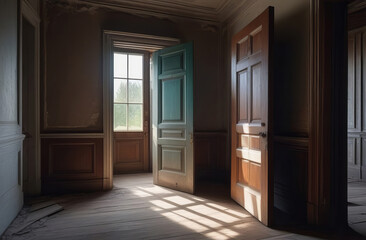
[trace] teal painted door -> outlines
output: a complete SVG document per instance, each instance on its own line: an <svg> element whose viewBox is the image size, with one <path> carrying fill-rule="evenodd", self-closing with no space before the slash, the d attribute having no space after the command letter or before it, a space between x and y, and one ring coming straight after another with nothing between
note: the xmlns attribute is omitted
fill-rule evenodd
<svg viewBox="0 0 366 240"><path fill-rule="evenodd" d="M155 184L190 193L194 193L194 170L193 137L193 43L186 43L180 45L163 49L155 52L153 57L154 67L153 100L153 113L152 111L153 123L152 129L153 135L153 141L152 145L153 155L153 168L154 184Z"/></svg>

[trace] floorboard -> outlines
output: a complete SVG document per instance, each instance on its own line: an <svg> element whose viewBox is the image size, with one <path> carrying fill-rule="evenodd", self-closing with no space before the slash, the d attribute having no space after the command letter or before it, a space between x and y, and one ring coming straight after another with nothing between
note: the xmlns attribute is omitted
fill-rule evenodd
<svg viewBox="0 0 366 240"><path fill-rule="evenodd" d="M10 230L15 228L17 224L16 219L2 238L8 240L46 240L73 239L77 240L88 239L168 239L217 239L222 240L231 239L320 239L314 237L286 232L265 227L240 206L230 199L229 190L225 185L202 184L198 186L196 196L153 185L151 174L134 174L130 175L119 175L114 177L114 190L104 192L41 197L27 202L41 204L47 201L52 201L64 207L64 210L35 223L30 226L20 235L12 235ZM31 207L25 206L18 218L23 219L29 214ZM359 195L356 190L351 196L358 201Z"/></svg>
<svg viewBox="0 0 366 240"><path fill-rule="evenodd" d="M349 226L354 230L365 237L366 240L366 182L349 181L348 185L348 216Z"/></svg>

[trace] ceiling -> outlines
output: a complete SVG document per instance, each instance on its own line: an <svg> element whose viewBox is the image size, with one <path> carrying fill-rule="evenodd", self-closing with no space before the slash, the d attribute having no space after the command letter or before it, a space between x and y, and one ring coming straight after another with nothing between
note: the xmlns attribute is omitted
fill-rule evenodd
<svg viewBox="0 0 366 240"><path fill-rule="evenodd" d="M217 9L218 9L227 2L229 1L225 0L173 0L175 1L169 0L158 0L154 2L156 2L159 3L159 2L162 3L164 2L168 4L172 4L177 5L186 6L190 8L201 7L209 9L214 11ZM120 1L122 0L118 0L116 1ZM149 2L149 1L147 1L145 2Z"/></svg>
<svg viewBox="0 0 366 240"><path fill-rule="evenodd" d="M135 14L141 14L159 17L162 18L188 18L193 20L209 22L213 24L217 24L225 21L249 0L66 0L69 2L74 2L83 3L96 6L101 6Z"/></svg>

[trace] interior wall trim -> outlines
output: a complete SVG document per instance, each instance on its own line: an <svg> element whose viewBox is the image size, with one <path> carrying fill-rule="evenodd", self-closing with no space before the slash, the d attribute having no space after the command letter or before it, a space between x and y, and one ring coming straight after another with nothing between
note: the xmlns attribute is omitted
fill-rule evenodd
<svg viewBox="0 0 366 240"><path fill-rule="evenodd" d="M197 5L193 5L189 3L164 0L157 1L155 0L136 0L132 1L128 0L120 0L116 1L108 0L103 1L91 0L74 0L72 5L69 0L63 0L53 1L49 0L47 1L53 4L57 4L63 7L67 6L69 8L78 11L78 4L82 4L90 7L88 11L93 11L98 8L104 8L144 17L149 16L161 19L169 19L175 21L179 20L182 21L192 21L210 25L217 26L225 22L229 22L233 17L238 15L238 13L242 13L243 9L248 8L249 2L253 2L256 0L243 0L239 1L235 0L223 0L215 7L209 7ZM85 11L85 7L80 11Z"/></svg>
<svg viewBox="0 0 366 240"><path fill-rule="evenodd" d="M34 63L35 68L34 71L35 76L34 81L34 88L35 90L33 94L35 101L35 107L34 105L35 113L35 127L34 125L35 135L34 137L35 141L35 157L34 155L35 163L31 170L34 174L35 178L34 181L29 181L27 186L29 186L29 191L31 195L36 195L41 193L41 163L40 136L40 22L40 18L37 12L27 0L22 0L20 6L21 18L19 21L20 28L19 33L19 38L22 39L22 17L28 20L30 24L32 24L35 30L35 44L34 48L35 52ZM22 42L20 39L19 44L19 64L19 88L18 92L19 96L19 117L20 127L22 124L22 81L23 77L22 72Z"/></svg>
<svg viewBox="0 0 366 240"><path fill-rule="evenodd" d="M310 124L308 170L308 195L307 218L308 224L326 227L336 227L347 223L347 141L347 77L346 72L347 60L346 43L346 25L346 1L332 1L310 0L310 30L309 87L309 120Z"/></svg>
<svg viewBox="0 0 366 240"><path fill-rule="evenodd" d="M113 188L113 116L112 118L113 109L113 51L116 47L116 45L120 47L127 46L137 46L141 47L145 50L150 49L149 51L152 52L162 48L175 45L181 42L179 39L170 38L159 36L132 33L120 32L108 30L104 30L103 33L103 126L104 140L103 147L104 145L103 154L103 189L106 190ZM150 124L150 132L152 132L152 127ZM153 76L152 72L149 76Z"/></svg>
<svg viewBox="0 0 366 240"><path fill-rule="evenodd" d="M106 0L102 2L94 0L77 0L70 3L72 1L64 0L60 0L56 1L52 0L48 0L49 3L58 5L61 7L66 7L78 11L78 5L90 6L90 11L93 11L98 8L103 8L126 13L142 17L155 17L161 19L167 19L175 21L179 20L200 22L213 25L217 25L218 23L217 15L214 9L206 8L202 7L188 8L186 6L178 5L173 1L164 1L166 2L158 1L160 2L149 0L147 7L147 1L137 0L132 1L128 0L120 0L119 2Z"/></svg>
<svg viewBox="0 0 366 240"><path fill-rule="evenodd" d="M165 47L175 45L180 43L180 40L175 38L163 37L143 34L135 33L123 32L119 32L115 31L105 30L104 34L108 35L112 40L113 47L118 48L130 49L141 50L152 52L156 51Z"/></svg>
<svg viewBox="0 0 366 240"><path fill-rule="evenodd" d="M366 1L362 0L358 0L354 1L352 3L348 4L348 12L349 14L352 13L366 9Z"/></svg>
<svg viewBox="0 0 366 240"><path fill-rule="evenodd" d="M104 133L87 133L83 134L69 133L53 133L51 134L41 134L40 137L43 138L104 138Z"/></svg>
<svg viewBox="0 0 366 240"><path fill-rule="evenodd" d="M244 2L246 3L236 7L232 7L236 10L230 14L224 21L224 22L226 25L226 27L230 28L244 16L248 15L248 12L252 5L256 3L258 1L256 0L248 0ZM255 17L254 14L253 17Z"/></svg>

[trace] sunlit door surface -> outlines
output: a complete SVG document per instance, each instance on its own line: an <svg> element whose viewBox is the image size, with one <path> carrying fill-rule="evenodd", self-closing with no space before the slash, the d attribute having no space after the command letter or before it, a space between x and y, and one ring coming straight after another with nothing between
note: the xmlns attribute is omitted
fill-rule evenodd
<svg viewBox="0 0 366 240"><path fill-rule="evenodd" d="M271 124L269 112L269 94L271 74L270 51L273 28L273 8L269 8L233 37L232 44L232 98L231 153L231 196L235 200L259 220L269 226L271 216L269 213L273 204L271 198L273 191L270 190L273 183L270 177L270 173L272 164L268 157L268 137L271 133Z"/></svg>
<svg viewBox="0 0 366 240"><path fill-rule="evenodd" d="M192 193L194 190L194 179L193 138L193 43L184 44L160 50L155 54L153 59L155 67L155 71L153 95L153 129L154 133L153 144L153 169L154 183L160 185L186 192Z"/></svg>
<svg viewBox="0 0 366 240"><path fill-rule="evenodd" d="M113 104L114 153L114 173L128 173L148 171L149 167L148 155L149 119L149 53L143 52L133 52L120 50L114 52L113 59Z"/></svg>

